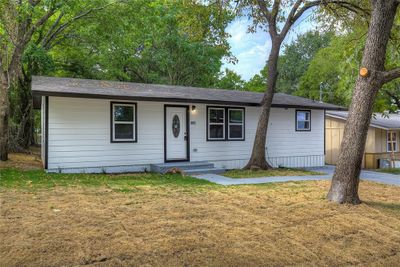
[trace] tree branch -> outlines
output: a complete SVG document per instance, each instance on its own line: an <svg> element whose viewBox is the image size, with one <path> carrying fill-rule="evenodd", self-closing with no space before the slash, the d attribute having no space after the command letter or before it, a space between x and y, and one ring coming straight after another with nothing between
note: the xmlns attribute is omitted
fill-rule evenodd
<svg viewBox="0 0 400 267"><path fill-rule="evenodd" d="M69 20L58 27L56 29L52 27L46 35L42 42L42 47L46 48L47 50L49 48L49 44L61 33L67 28L74 22L85 17L94 12L102 10L111 5L115 4L120 1L115 1L117 2L112 2L103 6L95 8L87 9L89 10L82 11L74 17ZM61 18L60 16L57 20L54 25L56 26Z"/></svg>
<svg viewBox="0 0 400 267"><path fill-rule="evenodd" d="M300 8L301 4L303 4L304 0L297 0L293 6L290 12L283 28L280 34L283 40L293 24L308 10L313 7L320 6L324 5L325 6L334 4L353 12L358 13L358 11L367 12L359 6L348 1L342 0L318 0L307 2Z"/></svg>
<svg viewBox="0 0 400 267"><path fill-rule="evenodd" d="M276 16L275 14L275 18L268 9L266 4L265 0L257 0L259 6L262 13L266 19L268 23L269 32L271 36L272 40L273 39L277 36L276 21ZM279 9L280 1L281 0L274 0L273 9ZM276 11L276 15L278 12L279 11Z"/></svg>
<svg viewBox="0 0 400 267"><path fill-rule="evenodd" d="M45 44L47 39L51 36L52 32L53 32L60 22L64 15L64 12L60 12L59 16L57 18L45 35L42 40L39 40L38 43L41 42L41 44L44 48L44 44Z"/></svg>
<svg viewBox="0 0 400 267"><path fill-rule="evenodd" d="M272 10L271 12L272 18L276 23L277 14L278 16L279 9L281 2L281 0L275 0L273 4Z"/></svg>
<svg viewBox="0 0 400 267"><path fill-rule="evenodd" d="M290 12L283 28L280 34L282 38L283 39L284 39L291 27L297 19L296 16L296 13L300 6L303 2L303 0L297 0L293 6ZM306 4L297 14L301 14L297 17L299 17L308 9L312 7L312 6L309 7L308 8Z"/></svg>
<svg viewBox="0 0 400 267"><path fill-rule="evenodd" d="M25 32L23 39L23 44L26 44L31 38L36 29L43 25L45 23L46 23L49 18L55 13L56 9L53 7L51 8L50 8L48 12L41 17L34 25L30 27L30 29Z"/></svg>
<svg viewBox="0 0 400 267"><path fill-rule="evenodd" d="M383 79L384 83L387 83L395 79L400 78L400 67L387 71L383 72Z"/></svg>

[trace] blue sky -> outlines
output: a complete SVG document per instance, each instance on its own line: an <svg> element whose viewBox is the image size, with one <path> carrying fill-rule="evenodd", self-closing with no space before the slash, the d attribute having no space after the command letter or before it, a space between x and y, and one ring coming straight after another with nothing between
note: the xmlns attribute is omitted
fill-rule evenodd
<svg viewBox="0 0 400 267"><path fill-rule="evenodd" d="M231 36L228 40L231 47L231 51L238 61L235 65L225 62L221 70L228 68L241 75L243 79L248 80L256 74L264 67L269 54L269 51L271 46L271 42L267 32L259 30L255 33L247 33L247 29L251 23L248 19L249 18L239 17L227 26L227 31ZM284 42L290 42L296 38L298 34L303 33L316 27L316 23L305 17L305 19L301 19L296 23Z"/></svg>

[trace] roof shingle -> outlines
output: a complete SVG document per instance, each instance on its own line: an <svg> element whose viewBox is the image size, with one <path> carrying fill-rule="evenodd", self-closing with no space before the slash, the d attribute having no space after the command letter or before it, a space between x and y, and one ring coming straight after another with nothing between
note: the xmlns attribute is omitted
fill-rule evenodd
<svg viewBox="0 0 400 267"><path fill-rule="evenodd" d="M374 113L371 120L370 126L373 127L378 128L382 128L388 130L396 130L400 129L400 115L398 114L390 114ZM347 120L348 116L348 112L344 111L328 111L326 114L327 116L344 120Z"/></svg>
<svg viewBox="0 0 400 267"><path fill-rule="evenodd" d="M65 78L34 76L32 79L32 90L34 95L76 97L94 98L117 99L180 102L226 104L256 106L260 105L263 94L254 92L204 88L169 85L147 84L85 79ZM290 107L320 109L335 110L345 110L344 108L333 104L323 103L300 97L279 93L275 93L272 106L277 107Z"/></svg>

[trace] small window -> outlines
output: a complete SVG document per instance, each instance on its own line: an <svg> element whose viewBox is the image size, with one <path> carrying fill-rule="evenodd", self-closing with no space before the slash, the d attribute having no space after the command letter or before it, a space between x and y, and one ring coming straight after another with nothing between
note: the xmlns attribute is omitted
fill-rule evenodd
<svg viewBox="0 0 400 267"><path fill-rule="evenodd" d="M209 108L208 111L208 138L211 140L224 140L225 138L225 109L223 108Z"/></svg>
<svg viewBox="0 0 400 267"><path fill-rule="evenodd" d="M311 129L311 111L303 111L297 110L296 113L296 131L310 131Z"/></svg>
<svg viewBox="0 0 400 267"><path fill-rule="evenodd" d="M229 118L228 123L228 135L230 140L242 140L244 137L244 110L242 109L228 109Z"/></svg>
<svg viewBox="0 0 400 267"><path fill-rule="evenodd" d="M112 103L112 139L111 137L112 142L136 142L136 104L124 103Z"/></svg>
<svg viewBox="0 0 400 267"><path fill-rule="evenodd" d="M395 132L388 132L387 135L387 152L396 152L397 150L397 133Z"/></svg>

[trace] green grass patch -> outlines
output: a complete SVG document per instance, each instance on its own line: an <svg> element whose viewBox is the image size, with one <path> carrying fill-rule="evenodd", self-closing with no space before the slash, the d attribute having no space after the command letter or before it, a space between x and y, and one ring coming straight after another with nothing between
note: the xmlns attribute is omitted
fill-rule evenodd
<svg viewBox="0 0 400 267"><path fill-rule="evenodd" d="M377 169L378 172L393 174L400 175L400 168L384 168L380 169Z"/></svg>
<svg viewBox="0 0 400 267"><path fill-rule="evenodd" d="M277 169L263 170L245 170L237 169L228 171L223 174L223 176L224 176L232 178L255 178L262 177L283 176L297 176L318 175L323 175L324 173L317 172L301 169L279 168L275 168Z"/></svg>
<svg viewBox="0 0 400 267"><path fill-rule="evenodd" d="M58 186L84 186L99 187L104 186L123 192L127 192L134 191L136 186L164 186L166 185L177 186L215 185L207 181L197 179L187 176L182 176L178 174L170 174L146 173L124 174L69 174L47 173L41 170L35 170L25 171L14 169L0 169L0 187L21 189L28 188L52 188Z"/></svg>

